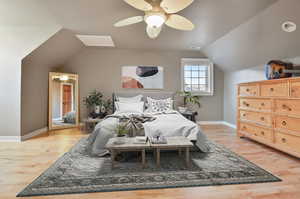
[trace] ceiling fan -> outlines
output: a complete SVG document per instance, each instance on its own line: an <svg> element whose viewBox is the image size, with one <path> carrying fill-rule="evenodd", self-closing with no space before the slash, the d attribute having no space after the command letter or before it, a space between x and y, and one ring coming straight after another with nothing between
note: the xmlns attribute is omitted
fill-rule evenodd
<svg viewBox="0 0 300 199"><path fill-rule="evenodd" d="M115 27L121 27L130 25L138 23L145 21L147 25L146 31L149 37L153 39L157 38L161 31L163 24L165 24L170 27L179 30L190 31L194 29L194 24L190 21L184 17L174 13L176 13L184 9L190 5L195 0L123 0L127 3L135 8L145 12L145 16L136 16L124 19L114 24Z"/></svg>

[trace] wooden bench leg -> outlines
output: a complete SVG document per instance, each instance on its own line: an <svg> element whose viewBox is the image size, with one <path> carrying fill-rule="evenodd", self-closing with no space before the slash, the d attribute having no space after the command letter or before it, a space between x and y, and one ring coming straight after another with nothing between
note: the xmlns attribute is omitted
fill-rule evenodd
<svg viewBox="0 0 300 199"><path fill-rule="evenodd" d="M141 151L142 155L142 167L145 168L146 166L146 160L145 153L145 149L144 149Z"/></svg>
<svg viewBox="0 0 300 199"><path fill-rule="evenodd" d="M156 149L156 166L159 167L160 167L160 149Z"/></svg>
<svg viewBox="0 0 300 199"><path fill-rule="evenodd" d="M188 147L185 149L185 154L186 158L185 156L186 167L189 168L190 168L190 151Z"/></svg>
<svg viewBox="0 0 300 199"><path fill-rule="evenodd" d="M111 163L113 169L115 166L115 157L116 153L115 150L110 150L111 156Z"/></svg>

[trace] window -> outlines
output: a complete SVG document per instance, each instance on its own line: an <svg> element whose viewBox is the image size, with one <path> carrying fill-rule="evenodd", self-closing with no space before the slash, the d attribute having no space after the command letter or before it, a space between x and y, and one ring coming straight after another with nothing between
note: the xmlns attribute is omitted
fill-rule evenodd
<svg viewBox="0 0 300 199"><path fill-rule="evenodd" d="M196 95L213 95L213 64L210 60L206 59L198 59L184 58L181 60L182 70L181 80L182 84L182 90L185 91L189 91Z"/></svg>

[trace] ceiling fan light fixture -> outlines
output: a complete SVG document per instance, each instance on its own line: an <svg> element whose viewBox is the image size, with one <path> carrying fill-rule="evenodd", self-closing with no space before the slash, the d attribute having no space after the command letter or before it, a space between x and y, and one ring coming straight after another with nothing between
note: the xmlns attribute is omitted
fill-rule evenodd
<svg viewBox="0 0 300 199"><path fill-rule="evenodd" d="M166 16L164 14L160 13L152 13L154 14L149 14L145 16L145 22L146 22L148 26L155 28L159 28L160 27L164 24L166 20Z"/></svg>

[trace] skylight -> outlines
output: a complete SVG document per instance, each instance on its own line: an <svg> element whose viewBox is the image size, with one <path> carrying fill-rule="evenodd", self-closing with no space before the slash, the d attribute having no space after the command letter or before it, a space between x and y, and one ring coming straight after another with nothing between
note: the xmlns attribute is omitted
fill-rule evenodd
<svg viewBox="0 0 300 199"><path fill-rule="evenodd" d="M76 35L79 40L80 40L85 44L83 45L90 46L107 47L115 47L114 43L111 37L112 36L108 36L92 35Z"/></svg>

